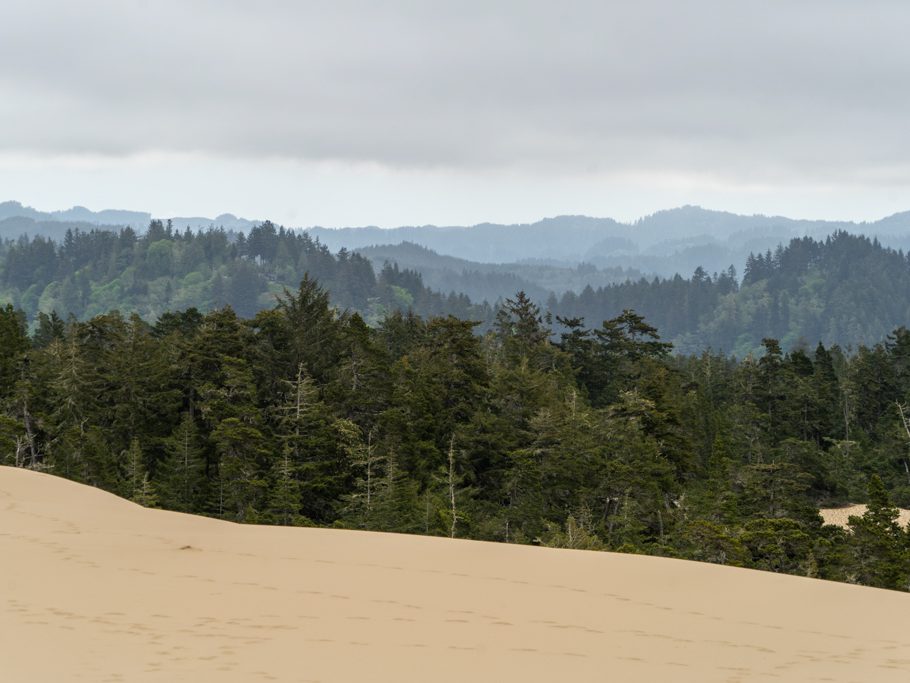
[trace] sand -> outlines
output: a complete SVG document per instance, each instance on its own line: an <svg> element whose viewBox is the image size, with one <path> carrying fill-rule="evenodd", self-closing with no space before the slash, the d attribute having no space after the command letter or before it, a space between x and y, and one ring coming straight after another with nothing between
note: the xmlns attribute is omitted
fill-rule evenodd
<svg viewBox="0 0 910 683"><path fill-rule="evenodd" d="M848 521L850 516L862 516L866 511L868 507L864 504L855 504L850 506L835 508L824 508L819 511L826 525L827 524L848 528ZM898 523L903 527L910 525L910 510L898 508L899 512Z"/></svg>
<svg viewBox="0 0 910 683"><path fill-rule="evenodd" d="M874 589L676 560L353 531L247 526L140 507L101 491L44 474L0 467L0 678L4 681L460 681L901 681L910 680L910 595Z"/></svg>

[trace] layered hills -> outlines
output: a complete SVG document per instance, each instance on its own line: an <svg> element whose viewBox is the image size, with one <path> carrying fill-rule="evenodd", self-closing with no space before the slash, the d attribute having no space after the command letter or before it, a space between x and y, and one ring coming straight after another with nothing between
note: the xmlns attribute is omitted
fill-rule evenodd
<svg viewBox="0 0 910 683"><path fill-rule="evenodd" d="M854 348L884 342L891 331L909 322L910 265L903 249L910 244L910 214L898 214L876 222L862 224L737 215L688 207L657 213L631 225L585 217L559 217L528 225L479 225L471 227L288 229L267 222L256 224L226 214L213 219L152 220L143 230L99 225L102 220L138 221L130 212L91 212L81 209L44 214L9 201L0 205L0 290L0 302L11 303L33 321L41 314L84 319L116 308L152 321L166 311L194 307L204 311L229 305L246 317L271 306L285 288L294 289L306 273L328 287L334 304L359 313L373 325L393 310L411 310L423 315L454 315L481 321L480 332L489 329L499 303L523 290L554 320L579 318L591 329L629 308L643 314L680 353L699 353L709 348L742 356L760 351L763 338L779 338L785 349L823 344Z"/></svg>

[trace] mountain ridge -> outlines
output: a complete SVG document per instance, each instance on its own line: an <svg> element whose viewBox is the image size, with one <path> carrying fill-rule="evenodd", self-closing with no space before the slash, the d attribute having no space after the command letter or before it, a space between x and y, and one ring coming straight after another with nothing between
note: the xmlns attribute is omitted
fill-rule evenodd
<svg viewBox="0 0 910 683"><path fill-rule="evenodd" d="M689 205L659 211L627 224L611 218L568 214L544 218L532 223L503 224L486 222L468 226L401 226L387 229L375 226L330 228L319 226L290 228L308 233L331 251L363 249L409 242L444 255L479 263L514 263L543 261L573 266L587 262L603 269L623 268L666 277L691 273L700 266L709 272L720 272L732 265L741 272L749 255L773 250L790 239L809 236L818 239L843 231L879 239L888 247L910 250L910 211L898 212L872 222L810 220L755 214L750 216ZM113 227L119 223L143 232L152 218L152 214L119 210L90 211L81 207L55 212L41 212L13 201L0 203L0 238L14 239L24 233L60 239L65 225L85 230L86 226ZM169 219L177 230L220 227L230 231L247 233L260 222L225 213L215 217L174 217ZM23 223L27 218L36 221L34 225Z"/></svg>

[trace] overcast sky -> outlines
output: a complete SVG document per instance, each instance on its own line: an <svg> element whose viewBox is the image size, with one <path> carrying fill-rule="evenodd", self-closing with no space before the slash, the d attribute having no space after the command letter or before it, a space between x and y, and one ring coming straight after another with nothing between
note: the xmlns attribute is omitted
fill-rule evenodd
<svg viewBox="0 0 910 683"><path fill-rule="evenodd" d="M875 219L910 207L910 4L904 0L832 0L553 2L396 2L187 0L154 2L3 0L0 4L0 199L16 199L45 210L71 207L146 209L160 216L234 214L298 225L330 225L517 222L568 212L631 219L686 202L740 212L827 218Z"/></svg>

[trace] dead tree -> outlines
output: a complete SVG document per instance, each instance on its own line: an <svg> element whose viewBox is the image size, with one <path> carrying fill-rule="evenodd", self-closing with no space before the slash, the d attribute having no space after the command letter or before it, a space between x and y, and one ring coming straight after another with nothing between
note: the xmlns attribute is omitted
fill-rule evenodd
<svg viewBox="0 0 910 683"><path fill-rule="evenodd" d="M453 433L450 439L448 454L448 474L447 479L451 509L451 518L450 537L455 538L456 525L458 518L456 504L455 488L456 484L455 469L455 453L454 446L455 438Z"/></svg>
<svg viewBox="0 0 910 683"><path fill-rule="evenodd" d="M900 402L896 402L897 407L901 418L901 422L906 434L908 442L908 448L910 448L910 417L909 419L904 406ZM910 458L906 453L902 461L909 481L910 481Z"/></svg>

